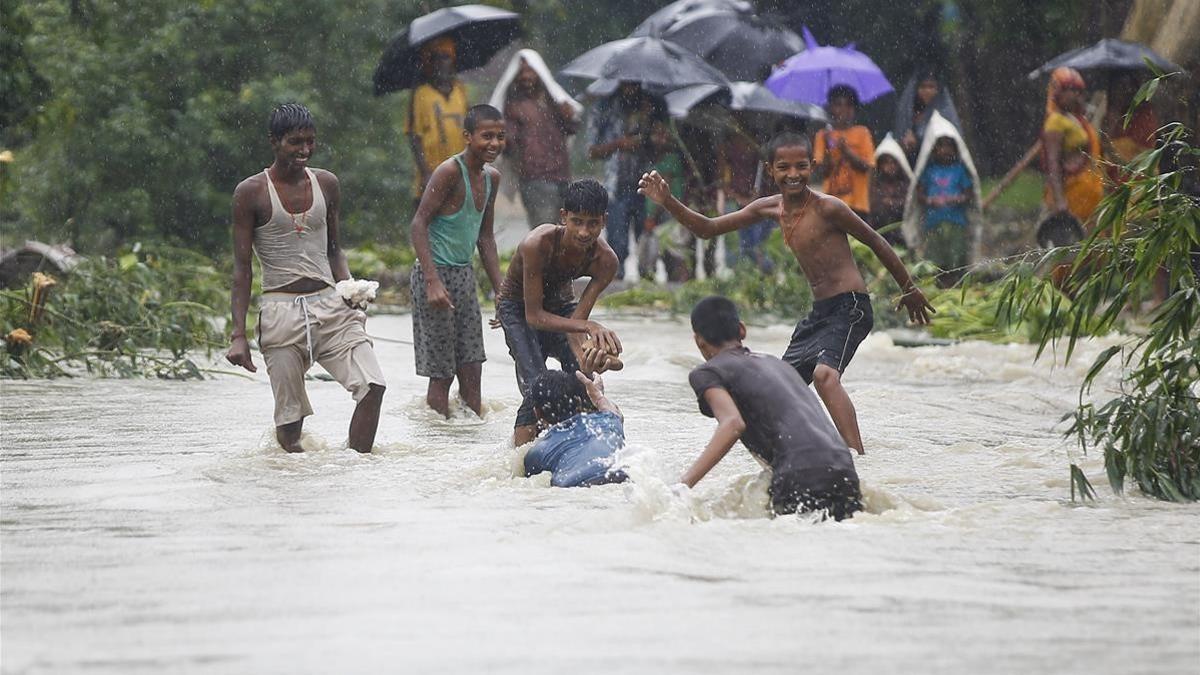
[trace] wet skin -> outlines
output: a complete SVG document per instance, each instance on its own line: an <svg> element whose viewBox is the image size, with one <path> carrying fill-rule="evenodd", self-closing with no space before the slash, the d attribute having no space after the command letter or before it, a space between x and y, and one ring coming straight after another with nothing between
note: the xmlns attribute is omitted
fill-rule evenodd
<svg viewBox="0 0 1200 675"><path fill-rule="evenodd" d="M866 292L866 286L851 254L848 237L852 236L870 247L904 291L897 308L904 307L914 323L927 324L933 310L890 245L840 200L811 189L808 185L812 172L810 149L806 144L778 147L765 169L781 190L780 194L761 198L733 213L711 218L693 211L673 197L665 180L656 172L643 174L638 191L665 208L687 229L705 239L742 228L766 218L772 218L780 223L786 242L793 252L812 288L814 299L820 300L848 292ZM824 364L816 364L812 380L846 445L864 453L854 406L841 384L839 371Z"/></svg>
<svg viewBox="0 0 1200 675"><path fill-rule="evenodd" d="M500 292L501 277L494 233L494 203L500 188L501 173L491 165L503 151L506 144L506 134L503 120L479 120L473 131L463 130L465 149L463 155L475 207L483 213L477 245L481 261L495 292ZM427 302L433 310L454 310L451 298L436 270L429 238L429 223L438 215L452 215L462 208L467 193L457 159L451 157L440 164L432 173L412 221L411 241L425 277ZM481 363L462 365L456 372L462 398L477 415L481 413ZM449 416L449 390L454 378L430 378L426 402L441 415ZM489 197L486 191L485 171L491 177L492 189Z"/></svg>
<svg viewBox="0 0 1200 675"><path fill-rule="evenodd" d="M606 215L562 210L560 214L561 225L544 224L534 229L523 239L511 261L508 274L521 279L526 322L537 330L566 333L577 353L583 334L605 354L618 355L623 349L617 334L589 317L600 294L614 278L618 267L617 257L607 242L599 238L606 225ZM562 317L545 310L543 280L547 271L576 270L590 254L594 257L581 276L591 277L570 318ZM533 439L538 432L535 424L514 429L514 445L521 445ZM555 239L561 235L561 243L556 256L554 249ZM492 328L501 327L497 318L489 322ZM601 359L598 370L603 371L607 365ZM581 366L590 374L584 360L580 359Z"/></svg>
<svg viewBox="0 0 1200 675"><path fill-rule="evenodd" d="M245 319L249 304L251 277L251 257L254 229L268 222L273 214L266 176L259 173L242 181L235 190L233 204L234 260L231 297L233 332L226 358L232 364L256 373L246 334ZM312 207L314 195L306 170L316 147L315 128L288 130L280 138L269 138L275 159L267 172L285 210L293 214L305 212ZM312 169L326 202L327 254L334 281L351 278L339 238L340 183L333 173L319 169ZM357 404L350 423L348 447L367 454L372 449L378 425L380 409L385 387L371 384L368 393ZM288 452L301 452L300 440L303 420L276 427L276 438L281 447ZM324 280L303 278L264 292L311 293L327 288Z"/></svg>

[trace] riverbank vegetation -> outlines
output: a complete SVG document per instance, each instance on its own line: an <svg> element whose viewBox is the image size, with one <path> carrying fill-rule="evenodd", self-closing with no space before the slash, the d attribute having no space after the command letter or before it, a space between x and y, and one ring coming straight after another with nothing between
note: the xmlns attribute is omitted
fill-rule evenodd
<svg viewBox="0 0 1200 675"><path fill-rule="evenodd" d="M219 273L203 255L180 249L159 248L152 252L135 245L114 258L99 257L86 260L62 278L35 272L26 288L0 290L0 326L4 331L4 344L0 352L0 378L42 378L84 375L107 377L156 377L168 379L203 378L206 369L198 363L198 356L225 347L217 319L228 302L228 275Z"/></svg>
<svg viewBox="0 0 1200 675"><path fill-rule="evenodd" d="M1053 250L1013 266L1001 281L997 303L999 319L1013 325L1032 320L1039 351L1065 341L1068 360L1080 338L1115 328L1127 309L1158 292L1166 297L1149 315L1145 328L1102 352L1092 363L1080 388L1078 409L1064 419L1071 421L1067 434L1076 438L1084 451L1101 450L1111 488L1119 494L1130 479L1147 495L1174 501L1200 500L1200 268L1200 203L1184 188L1185 180L1195 184L1200 155L1191 131L1175 123L1165 128L1159 147L1140 156L1123 168L1129 179L1113 188L1101 203L1096 230L1078 246ZM1122 370L1116 392L1094 391L1100 373L1115 360ZM1071 295L1068 301L1044 270L1061 265L1070 270L1062 287ZM1152 92L1154 81L1149 82L1139 97ZM1073 470L1073 487L1083 475Z"/></svg>
<svg viewBox="0 0 1200 675"><path fill-rule="evenodd" d="M163 0L147 3L88 0L0 1L4 92L0 99L0 148L11 159L0 163L0 245L17 245L25 238L70 244L84 256L112 255L124 245L166 243L208 252L226 249L230 196L238 181L270 162L264 119L274 104L291 99L306 103L318 119L320 144L315 162L339 174L346 198L342 213L347 246L405 242L411 212L411 156L401 130L409 94L372 96L372 73L389 38L418 15L455 3L450 0L326 2L319 0L256 0L234 3ZM805 24L830 44L869 44L871 55L899 87L918 65L940 65L966 122L975 160L985 174L1000 174L1031 144L1042 113L1043 85L1025 79L1024 72L1070 45L1089 43L1113 32L1122 15L1073 0L1051 0L1008 8L1002 3L960 3L953 13L942 0L899 3L876 0L792 2L788 0L759 0L756 7L798 32ZM524 16L522 46L538 49L554 69L591 47L626 35L651 12L670 0L576 2L569 0L495 0ZM878 131L891 127L894 98L886 97L862 110L862 121ZM494 67L464 74L472 101L486 100L498 73Z"/></svg>

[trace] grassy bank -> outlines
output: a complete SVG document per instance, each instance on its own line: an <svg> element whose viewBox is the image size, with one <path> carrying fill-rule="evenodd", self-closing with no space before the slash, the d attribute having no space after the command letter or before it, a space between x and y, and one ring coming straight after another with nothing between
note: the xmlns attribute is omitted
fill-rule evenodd
<svg viewBox="0 0 1200 675"><path fill-rule="evenodd" d="M0 291L0 324L4 332L5 347L0 352L0 378L32 378L89 375L105 377L152 377L182 379L203 377L204 369L194 360L196 354L209 354L225 345L217 319L227 307L227 276L219 272L205 256L185 250L160 248L152 252L135 246L113 258L97 257L85 261L63 278L36 273L27 287Z"/></svg>

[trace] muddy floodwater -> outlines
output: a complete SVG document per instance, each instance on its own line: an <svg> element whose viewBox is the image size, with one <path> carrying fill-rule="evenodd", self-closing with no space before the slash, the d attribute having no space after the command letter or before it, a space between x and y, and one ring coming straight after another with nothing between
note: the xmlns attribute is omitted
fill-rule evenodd
<svg viewBox="0 0 1200 675"><path fill-rule="evenodd" d="M251 378L225 376L198 383L76 380L3 383L0 550L3 673L469 673L1179 673L1200 671L1200 507L1111 494L1099 455L1080 456L1057 421L1076 404L1078 382L1103 341L1088 345L1065 367L1033 362L1032 346L977 343L905 349L880 332L864 343L846 376L869 453L857 461L869 511L841 524L766 516L766 480L741 445L690 496L678 497L669 488L706 442L714 423L698 414L686 373L700 361L685 323L667 318L612 319L627 348L625 371L608 377L609 395L625 412L632 483L588 489L550 489L548 477L518 478L519 455L506 444L519 398L501 333L488 331L484 420L462 412L450 421L437 420L421 405L425 382L413 376L408 316L376 316L368 324L389 380L376 453L363 457L343 447L352 402L335 382L310 381L309 453L287 456L271 440L271 396L264 368ZM1070 503L1068 463L1083 465L1101 496L1095 506ZM791 327L750 327L753 349L782 354Z"/></svg>

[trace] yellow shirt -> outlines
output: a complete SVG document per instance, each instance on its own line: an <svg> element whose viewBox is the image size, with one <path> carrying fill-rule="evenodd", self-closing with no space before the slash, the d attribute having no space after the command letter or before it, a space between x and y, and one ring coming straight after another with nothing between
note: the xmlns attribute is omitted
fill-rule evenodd
<svg viewBox="0 0 1200 675"><path fill-rule="evenodd" d="M828 151L832 162L832 167L824 182L824 191L841 199L854 210L863 213L870 213L869 187L870 169L874 164L874 145L870 132L865 126L857 125L842 129L820 130L814 139L813 160L815 164L822 164ZM837 144L841 139L845 139L847 147L856 155L868 164L868 169L861 171L855 169ZM833 150L827 149L830 142L825 139L828 134L832 139Z"/></svg>
<svg viewBox="0 0 1200 675"><path fill-rule="evenodd" d="M1044 123L1043 132L1060 132L1063 136L1063 151L1081 151L1087 153L1091 152L1090 136L1084 126L1075 118L1058 112L1054 112L1047 116Z"/></svg>
<svg viewBox="0 0 1200 675"><path fill-rule="evenodd" d="M1103 178L1096 159L1100 156L1099 136L1090 125L1071 115L1054 112L1047 116L1043 128L1044 132L1060 132L1063 136L1063 153L1086 153L1086 161L1077 170L1069 171L1067 166L1063 166L1063 195L1070 213L1087 225L1103 195ZM1050 207L1054 206L1053 194L1048 181L1044 190L1044 203Z"/></svg>
<svg viewBox="0 0 1200 675"><path fill-rule="evenodd" d="M410 111L405 120L404 134L415 134L420 140L427 166L431 171L443 161L464 149L465 145L462 135L463 124L468 108L466 89L461 82L456 81L448 97L429 84L419 85L412 94ZM414 179L416 194L419 198L422 189L420 172L416 171Z"/></svg>

